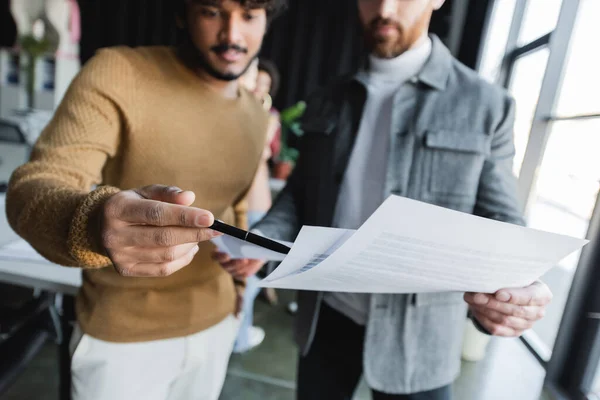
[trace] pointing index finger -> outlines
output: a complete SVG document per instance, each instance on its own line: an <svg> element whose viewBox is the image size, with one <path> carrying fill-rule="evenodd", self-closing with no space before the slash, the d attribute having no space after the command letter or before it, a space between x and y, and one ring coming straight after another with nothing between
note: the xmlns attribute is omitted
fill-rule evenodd
<svg viewBox="0 0 600 400"><path fill-rule="evenodd" d="M137 199L129 202L123 207L120 218L122 220L134 224L157 226L174 226L198 228L206 228L211 226L214 222L214 217L212 213L206 210L152 200L144 199Z"/></svg>

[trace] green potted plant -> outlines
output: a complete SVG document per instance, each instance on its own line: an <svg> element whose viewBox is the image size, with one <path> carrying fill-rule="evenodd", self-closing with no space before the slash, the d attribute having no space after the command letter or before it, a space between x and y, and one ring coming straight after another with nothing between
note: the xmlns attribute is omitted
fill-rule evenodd
<svg viewBox="0 0 600 400"><path fill-rule="evenodd" d="M295 166L299 153L297 149L289 146L289 138L293 135L297 137L301 137L303 132L299 121L303 114L306 108L306 102L300 101L292 106L287 108L280 113L281 129L281 149L278 157L274 165L273 178L286 180Z"/></svg>
<svg viewBox="0 0 600 400"><path fill-rule="evenodd" d="M49 51L51 44L46 38L37 34L23 35L19 40L20 47L23 53L27 55L27 62L24 68L26 73L27 85L28 105L29 109L34 108L34 97L36 84L35 80L36 76L36 65L39 58Z"/></svg>

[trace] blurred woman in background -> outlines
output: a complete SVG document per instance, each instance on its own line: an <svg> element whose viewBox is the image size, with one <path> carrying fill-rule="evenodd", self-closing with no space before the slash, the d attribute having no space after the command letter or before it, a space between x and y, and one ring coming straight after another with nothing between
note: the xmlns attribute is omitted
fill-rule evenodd
<svg viewBox="0 0 600 400"><path fill-rule="evenodd" d="M248 226L251 227L263 217L272 205L272 197L269 182L270 175L268 161L279 152L280 129L279 114L272 106L272 97L275 96L279 81L279 75L274 65L266 60L255 60L248 70L241 79L242 84L249 90L253 92L257 99L271 115L264 151L252 185L247 196L248 210ZM243 353L259 345L264 340L265 332L261 327L253 326L254 301L260 290L258 283L260 279L255 275L247 278L243 302L243 319L234 348L234 353ZM267 299L271 302L275 302L274 291L267 294Z"/></svg>

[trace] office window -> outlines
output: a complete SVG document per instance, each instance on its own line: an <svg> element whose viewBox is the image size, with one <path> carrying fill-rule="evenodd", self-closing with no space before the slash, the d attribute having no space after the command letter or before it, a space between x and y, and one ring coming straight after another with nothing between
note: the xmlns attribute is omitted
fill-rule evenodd
<svg viewBox="0 0 600 400"><path fill-rule="evenodd" d="M590 226L590 220L599 217L600 159L597 155L600 144L600 61L597 57L597 39L600 35L600 23L596 20L600 12L600 0L496 0L495 4L512 16L509 37L498 37L496 32L506 32L507 26L489 29L487 42L502 41L510 53L500 56L485 47L479 70L489 81L499 76L515 98L517 105L515 127L516 155L514 169L519 178L520 195L527 212L526 216L529 227L584 238ZM594 309L598 305L584 304L570 314L563 335L557 338L559 327L564 319L564 310L569 296L593 287L597 273L591 265L578 271L580 252L576 252L563 260L542 278L549 286L555 296L543 319L521 339L547 370L548 385L572 397L581 397L582 391L597 393L588 397L600 399L600 368L580 370L573 363L580 362L597 364L596 354L587 353L590 343L582 343L580 334L573 331L574 323L579 323L585 310ZM597 337L597 328L588 325L584 338ZM582 273L576 287L572 287L576 272ZM568 358L568 354L578 354L577 360ZM590 374L596 382L590 382ZM497 16L490 23L495 24Z"/></svg>
<svg viewBox="0 0 600 400"><path fill-rule="evenodd" d="M583 238L586 234L600 188L600 159L597 154L600 147L600 117L578 118L586 114L600 114L600 60L592 49L597 48L597 39L600 35L600 27L595 16L600 15L600 1L582 0L571 44L571 48L557 102L548 142L538 174L528 221L530 227ZM544 277L554 294L554 299L548 310L546 318L533 329L548 346L553 345L579 258L579 252L568 257Z"/></svg>
<svg viewBox="0 0 600 400"><path fill-rule="evenodd" d="M563 0L528 0L523 22L519 36L518 45L524 45L554 30L556 26L560 12L561 6Z"/></svg>
<svg viewBox="0 0 600 400"><path fill-rule="evenodd" d="M600 114L600 63L598 38L600 38L600 24L598 20L600 13L600 0L582 0L571 46L570 55L567 62L566 71L555 114L559 116L570 116L582 114Z"/></svg>
<svg viewBox="0 0 600 400"><path fill-rule="evenodd" d="M597 155L600 144L600 119L594 119L553 122L550 136L539 172L532 204L528 218L528 226L534 228L581 238L585 238L600 186L600 159ZM546 317L535 325L534 331L549 348L553 347L573 278L578 264L580 252L576 252L567 257L541 279L548 284L553 293L554 297L547 310Z"/></svg>
<svg viewBox="0 0 600 400"><path fill-rule="evenodd" d="M600 61L597 55L597 40L600 35L600 25L597 18L600 13L600 1L586 0L581 0L569 57L566 67L566 72L561 89L561 95L557 103L556 113L557 117L575 118L587 116L590 118L573 120L570 124L569 132L565 131L564 135L570 135L575 141L584 136L583 144L594 147L581 149L577 157L564 159L565 164L573 163L570 168L575 176L579 177L584 187L584 192L579 194L582 198L578 207L579 212L586 212L582 217L589 215L589 196L600 180L600 159L597 154L600 147ZM596 368L594 381L591 388L596 397L590 396L590 398L600 398L600 364ZM574 204L577 193L573 193L571 203ZM561 125L566 123L558 121Z"/></svg>
<svg viewBox="0 0 600 400"><path fill-rule="evenodd" d="M496 82L499 75L506 49L507 41L517 0L504 0L495 2L489 22L488 29L486 33L485 44L479 68L480 75L491 82Z"/></svg>
<svg viewBox="0 0 600 400"><path fill-rule="evenodd" d="M532 123L537 104L544 75L549 55L549 49L546 47L524 56L516 60L511 78L509 89L515 100L516 104L515 127L515 146L516 152L513 167L514 174L518 176L523 160L528 141Z"/></svg>

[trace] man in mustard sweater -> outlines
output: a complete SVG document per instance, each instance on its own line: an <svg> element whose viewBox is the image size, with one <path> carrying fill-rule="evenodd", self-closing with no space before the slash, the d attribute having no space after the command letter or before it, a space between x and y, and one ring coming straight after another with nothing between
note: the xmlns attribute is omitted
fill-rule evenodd
<svg viewBox="0 0 600 400"><path fill-rule="evenodd" d="M244 197L251 184L264 146L268 115L250 93L240 88L237 80L258 53L269 22L283 6L283 0L179 0L177 23L183 37L178 47L106 48L89 61L73 82L57 112L35 146L30 161L13 173L7 195L7 213L11 226L39 252L54 263L83 269L83 286L76 300L77 321L72 360L72 392L74 400L127 399L217 399L224 381L227 364L239 323L235 315L237 289L231 277L210 257L214 247L209 241L216 234L208 228L215 218L246 227Z"/></svg>

